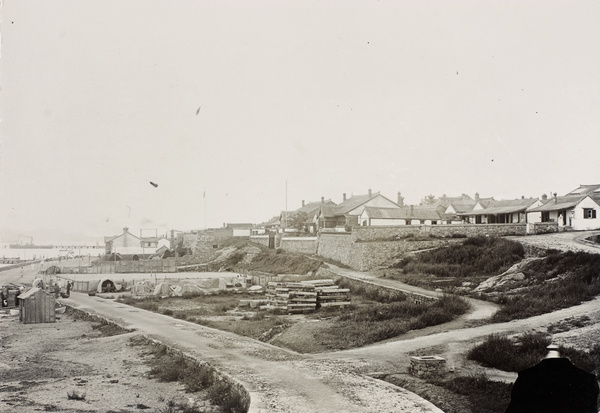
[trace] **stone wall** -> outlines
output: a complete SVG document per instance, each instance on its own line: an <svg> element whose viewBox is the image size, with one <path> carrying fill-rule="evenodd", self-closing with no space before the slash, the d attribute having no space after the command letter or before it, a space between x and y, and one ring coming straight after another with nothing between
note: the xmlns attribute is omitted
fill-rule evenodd
<svg viewBox="0 0 600 413"><path fill-rule="evenodd" d="M557 222L538 222L532 223L527 224L527 234L539 234L552 233L559 232L559 227Z"/></svg>
<svg viewBox="0 0 600 413"><path fill-rule="evenodd" d="M410 374L422 378L441 377L446 374L446 360L438 356L412 356L410 359L410 365L409 370Z"/></svg>
<svg viewBox="0 0 600 413"><path fill-rule="evenodd" d="M409 252L440 247L448 245L452 242L457 242L453 240L435 239L426 241L412 240L408 239L406 240L392 241L370 242L352 243L350 249L350 254L348 254L348 261L343 263L354 269L361 271L367 271L388 262L392 259L400 256Z"/></svg>
<svg viewBox="0 0 600 413"><path fill-rule="evenodd" d="M250 241L268 248L269 244L269 236L267 235L253 235L249 237Z"/></svg>
<svg viewBox="0 0 600 413"><path fill-rule="evenodd" d="M353 239L350 233L337 233L333 232L331 233L320 233L318 244L317 253L320 256L350 266L351 245L353 244Z"/></svg>
<svg viewBox="0 0 600 413"><path fill-rule="evenodd" d="M405 297L415 303L420 304L430 303L436 301L437 298L424 295L391 287L383 286L362 279L343 277L346 282L356 288L367 288L377 290L381 296L386 296L391 298L400 297ZM340 275L336 277L332 277L334 280L341 277Z"/></svg>
<svg viewBox="0 0 600 413"><path fill-rule="evenodd" d="M317 253L318 243L318 238L314 237L284 237L281 239L280 248L288 252L301 253L306 254L313 255Z"/></svg>
<svg viewBox="0 0 600 413"><path fill-rule="evenodd" d="M356 242L365 242L402 239L413 236L428 236L443 238L450 238L454 236L464 236L468 237L481 236L496 236L519 235L526 235L526 224L522 223L516 224L491 224L437 225L418 225L396 226L365 226L353 228L352 237Z"/></svg>

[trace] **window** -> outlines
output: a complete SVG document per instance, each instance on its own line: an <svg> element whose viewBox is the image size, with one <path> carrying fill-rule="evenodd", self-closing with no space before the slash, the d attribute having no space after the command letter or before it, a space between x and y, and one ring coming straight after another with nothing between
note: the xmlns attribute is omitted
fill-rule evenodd
<svg viewBox="0 0 600 413"><path fill-rule="evenodd" d="M591 208L583 208L583 218L586 219L596 219L596 210Z"/></svg>

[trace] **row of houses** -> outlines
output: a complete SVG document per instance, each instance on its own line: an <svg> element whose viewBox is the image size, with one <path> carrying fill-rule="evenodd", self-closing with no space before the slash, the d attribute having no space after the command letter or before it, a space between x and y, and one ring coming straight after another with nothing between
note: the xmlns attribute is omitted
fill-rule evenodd
<svg viewBox="0 0 600 413"><path fill-rule="evenodd" d="M585 230L600 228L600 184L593 185L581 185L576 189L564 195L554 194L550 197L543 195L539 198L524 198L509 200L496 200L492 198L480 198L478 193L473 198L466 194L456 197L426 197L420 205L404 205L404 199L399 191L395 202L377 192L369 190L367 194L348 197L343 193L343 201L338 204L323 198L318 202L303 203L299 209L292 211L282 211L280 215L262 225L260 229L254 229L254 234L261 230L278 229L282 231L297 231L315 233L319 231L347 231L356 226L444 225L463 224L477 224L554 223L566 229Z"/></svg>
<svg viewBox="0 0 600 413"><path fill-rule="evenodd" d="M116 254L142 257L162 253L180 244L185 248L197 252L199 243L206 249L215 249L227 239L278 232L296 232L307 233L351 231L353 227L364 226L446 225L465 224L525 224L552 223L564 229L587 230L600 228L600 184L583 185L564 195L542 196L538 198L524 198L509 200L496 200L492 197L481 199L478 193L472 197L466 194L455 197L440 197L428 196L418 205L405 205L400 191L395 201L369 189L366 194L348 196L343 194L341 203L337 204L330 199L322 197L320 201L306 203L302 200L302 207L292 211L281 211L280 215L262 224L256 225L248 223L225 223L223 227L187 232L171 230L171 240L165 236L137 237L125 227L121 235L105 237L105 254Z"/></svg>

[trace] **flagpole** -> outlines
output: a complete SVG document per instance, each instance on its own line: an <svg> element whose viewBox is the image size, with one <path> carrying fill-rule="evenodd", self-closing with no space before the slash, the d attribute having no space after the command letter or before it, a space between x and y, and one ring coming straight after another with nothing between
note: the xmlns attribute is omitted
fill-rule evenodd
<svg viewBox="0 0 600 413"><path fill-rule="evenodd" d="M204 202L204 229L207 229L207 225L206 214L207 216L206 207L206 189L204 188L203 196Z"/></svg>

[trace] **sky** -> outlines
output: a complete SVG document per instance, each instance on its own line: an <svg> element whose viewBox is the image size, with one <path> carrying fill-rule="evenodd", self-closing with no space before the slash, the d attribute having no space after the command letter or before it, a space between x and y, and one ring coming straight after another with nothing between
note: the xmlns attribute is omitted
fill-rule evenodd
<svg viewBox="0 0 600 413"><path fill-rule="evenodd" d="M186 0L2 0L0 84L0 226L26 231L45 230L75 232L97 237L119 234L126 225L136 234L141 230L186 230L221 226L227 222L261 223L280 213L323 198L339 203L343 196L377 191L394 201L400 191L408 204L418 204L426 194L456 196L463 193L503 199L567 193L581 184L600 184L600 1L437 1Z"/></svg>

